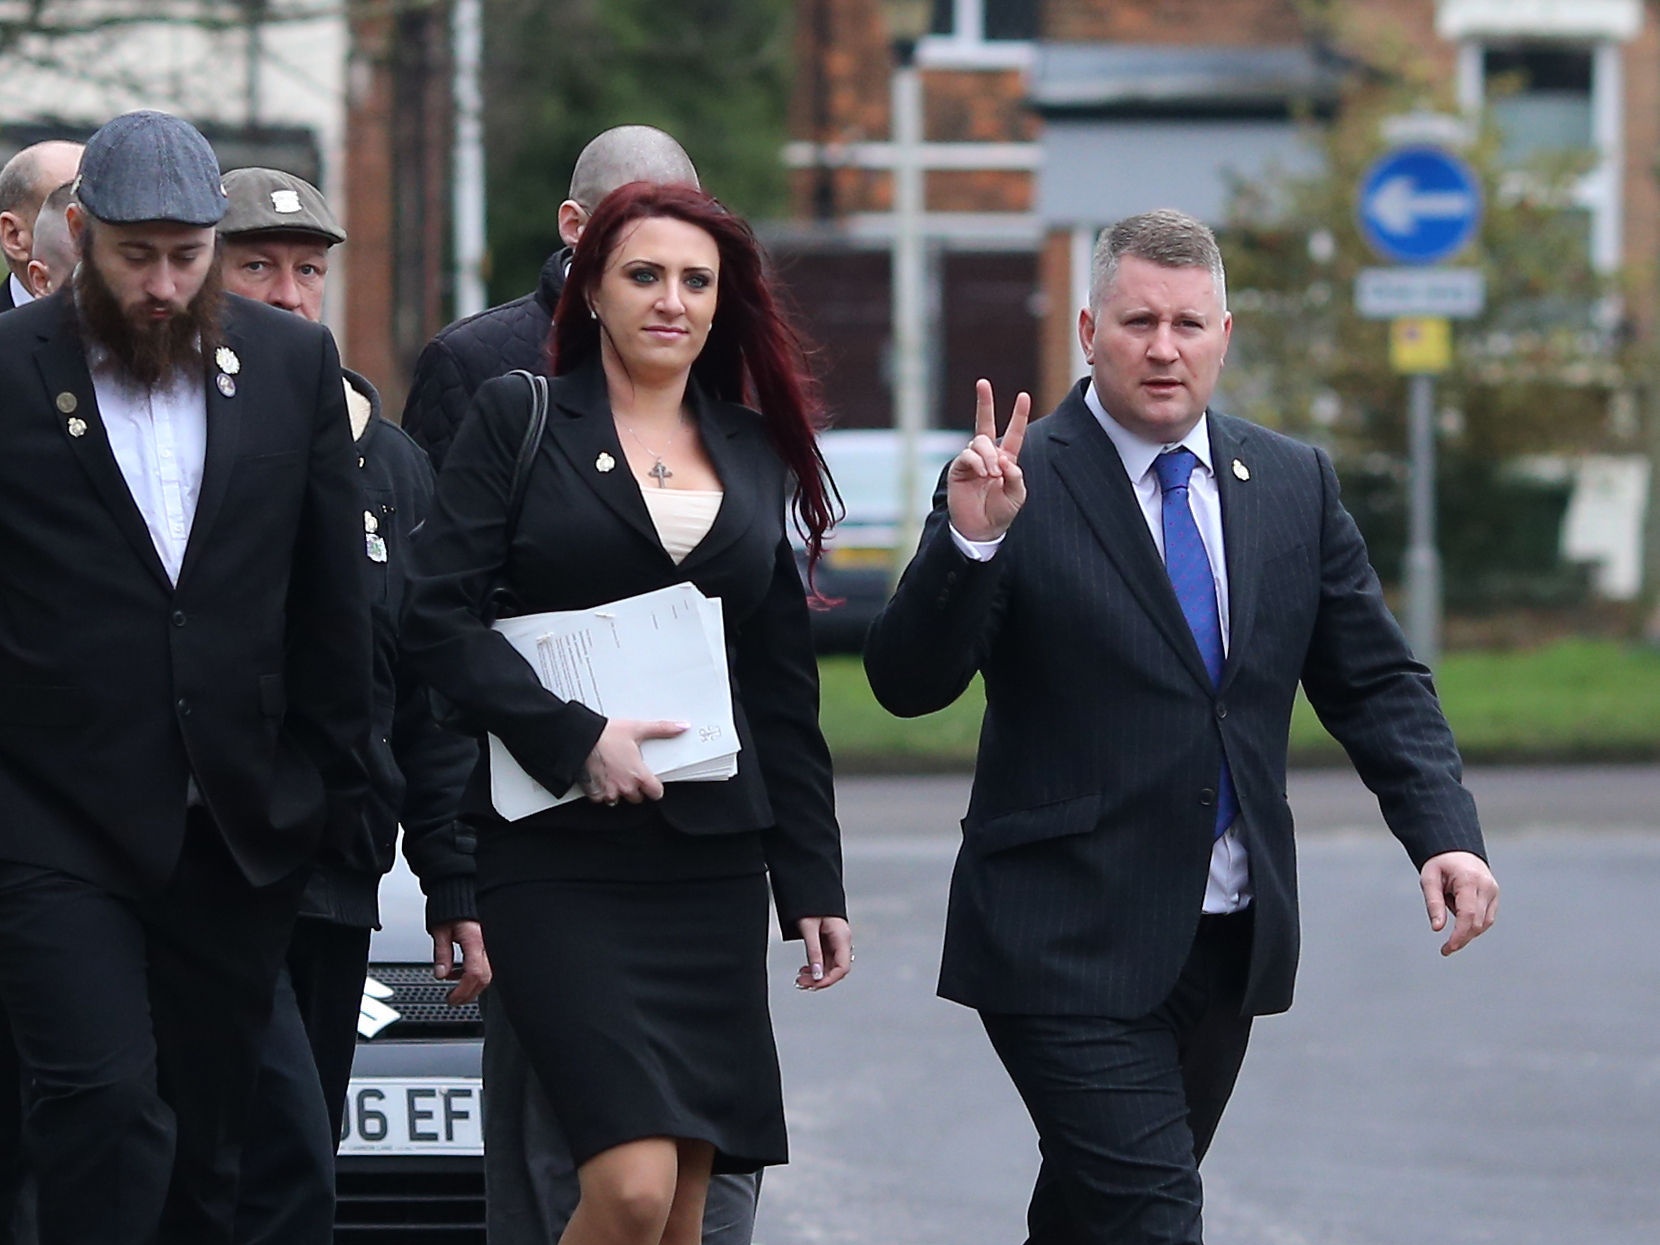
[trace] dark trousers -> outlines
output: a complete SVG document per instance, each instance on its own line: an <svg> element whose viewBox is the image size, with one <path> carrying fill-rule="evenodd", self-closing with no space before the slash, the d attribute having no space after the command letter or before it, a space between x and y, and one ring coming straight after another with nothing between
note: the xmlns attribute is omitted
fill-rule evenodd
<svg viewBox="0 0 1660 1245"><path fill-rule="evenodd" d="M17 1245L34 1238L32 1192L26 1175L22 1142L23 1076L8 1020L0 1010L0 1245ZM17 1094L10 1093L7 1086L17 1086Z"/></svg>
<svg viewBox="0 0 1660 1245"><path fill-rule="evenodd" d="M296 922L275 993L273 1013L263 1038L258 1084L242 1160L235 1235L238 1245L332 1245L335 1204L335 1156L353 1056L371 931L303 917Z"/></svg>
<svg viewBox="0 0 1660 1245"><path fill-rule="evenodd" d="M353 1061L370 948L371 930L302 916L295 925L286 962L328 1113L332 1153L340 1138Z"/></svg>
<svg viewBox="0 0 1660 1245"><path fill-rule="evenodd" d="M577 1169L564 1133L499 1000L487 991L482 1000L485 1023L483 1062L487 1235L490 1245L541 1245L558 1240L577 1204L580 1192ZM705 1245L751 1245L760 1187L761 1172L712 1176L706 1200L702 1239Z"/></svg>
<svg viewBox="0 0 1660 1245"><path fill-rule="evenodd" d="M256 890L243 878L206 815L193 811L179 865L162 892L135 901L71 876L25 864L0 861L0 994L31 1086L24 1135L37 1186L40 1245L219 1245L230 1242L240 1144L255 1076L257 1041L270 1013L273 985L300 893L301 876Z"/></svg>
<svg viewBox="0 0 1660 1245"><path fill-rule="evenodd" d="M1042 1162L1028 1212L1028 1245L1202 1245L1199 1167L1232 1090L1247 1047L1251 1020L1240 1013L1249 960L1251 913L1230 916L1204 917L1190 957L1168 999L1150 1015L1132 1021L1092 1016L1039 1016L981 1013L984 1027L1038 1129Z"/></svg>

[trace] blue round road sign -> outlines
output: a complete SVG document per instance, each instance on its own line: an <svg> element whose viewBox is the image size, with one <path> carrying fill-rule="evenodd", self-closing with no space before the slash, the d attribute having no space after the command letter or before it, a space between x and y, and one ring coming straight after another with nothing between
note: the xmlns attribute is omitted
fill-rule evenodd
<svg viewBox="0 0 1660 1245"><path fill-rule="evenodd" d="M1482 211L1481 189L1471 168L1461 159L1439 148L1423 146L1397 149L1375 161L1361 180L1358 201L1358 219L1365 240L1384 260L1404 264L1434 264L1455 254L1467 244L1479 227Z"/></svg>

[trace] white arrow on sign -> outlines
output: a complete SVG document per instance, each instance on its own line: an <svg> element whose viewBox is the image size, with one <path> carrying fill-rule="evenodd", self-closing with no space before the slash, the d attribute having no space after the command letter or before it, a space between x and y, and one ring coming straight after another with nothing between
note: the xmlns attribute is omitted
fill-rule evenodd
<svg viewBox="0 0 1660 1245"><path fill-rule="evenodd" d="M1457 190L1419 192L1412 176L1403 174L1388 178L1377 187L1367 205L1367 213L1388 233L1399 236L1407 236L1417 232L1419 220L1457 218L1472 214L1476 209L1476 201L1469 193Z"/></svg>

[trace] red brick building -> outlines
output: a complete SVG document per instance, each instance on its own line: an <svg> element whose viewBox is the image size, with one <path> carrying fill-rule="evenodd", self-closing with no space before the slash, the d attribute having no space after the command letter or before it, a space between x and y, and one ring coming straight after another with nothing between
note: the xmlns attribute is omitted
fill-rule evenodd
<svg viewBox="0 0 1660 1245"><path fill-rule="evenodd" d="M1334 106L1342 76L1378 53L1403 51L1428 65L1467 111L1484 107L1493 81L1525 84L1494 104L1517 155L1552 144L1595 157L1569 210L1583 215L1585 244L1602 268L1626 272L1638 323L1650 321L1660 245L1660 17L1644 0L934 0L932 30L915 49L922 82L928 325L925 335L930 423L966 427L973 379L987 374L1002 394L1027 386L1046 409L1083 370L1074 329L1094 233L1122 215L1169 203L1220 224L1230 179L1309 160L1296 135L1303 118ZM767 233L826 356L829 394L840 427L885 426L892 422L890 257L894 233L890 88L893 60L879 0L795 0L796 73L790 120L791 214ZM355 7L346 150L349 246L345 332L354 364L398 388L423 340L444 318L448 128L447 5L389 5Z"/></svg>
<svg viewBox="0 0 1660 1245"><path fill-rule="evenodd" d="M1342 77L1386 49L1426 60L1466 112L1487 108L1493 83L1504 81L1508 93L1492 101L1516 157L1546 147L1585 154L1591 166L1565 210L1583 215L1585 244L1599 268L1628 272L1639 323L1649 321L1660 252L1660 18L1640 0L952 0L934 0L932 31L917 47L924 99L925 235L932 294L927 341L931 423L966 427L974 377L988 374L1002 393L1030 386L1041 408L1053 404L1082 369L1073 327L1086 290L1088 253L1099 228L1128 213L1171 204L1220 224L1231 179L1309 160L1297 136L1300 119L1334 107ZM889 40L877 0L797 0L797 86L791 118L792 220L770 238L830 358L830 396L842 426L888 425L889 251L894 233Z"/></svg>

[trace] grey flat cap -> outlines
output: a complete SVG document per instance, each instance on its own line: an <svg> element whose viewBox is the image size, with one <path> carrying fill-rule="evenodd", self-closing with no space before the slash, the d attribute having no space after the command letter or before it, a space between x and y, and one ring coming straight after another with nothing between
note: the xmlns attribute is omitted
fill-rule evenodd
<svg viewBox="0 0 1660 1245"><path fill-rule="evenodd" d="M277 169L250 167L228 171L223 181L230 205L218 225L219 234L228 237L247 234L274 232L313 234L325 239L330 246L343 242L348 237L317 188L302 178Z"/></svg>
<svg viewBox="0 0 1660 1245"><path fill-rule="evenodd" d="M226 211L226 199L215 154L202 134L188 122L169 114L148 110L126 113L107 122L87 141L76 182L76 194L84 207L97 220L120 224L164 220L199 227L216 224Z"/></svg>

